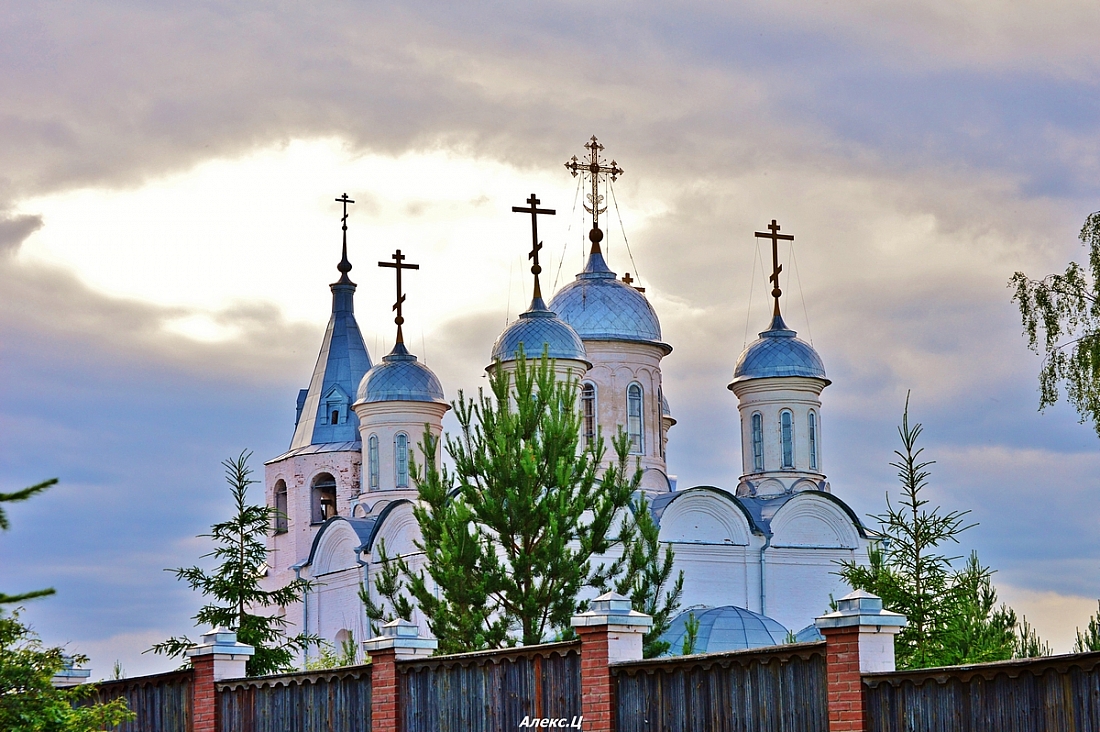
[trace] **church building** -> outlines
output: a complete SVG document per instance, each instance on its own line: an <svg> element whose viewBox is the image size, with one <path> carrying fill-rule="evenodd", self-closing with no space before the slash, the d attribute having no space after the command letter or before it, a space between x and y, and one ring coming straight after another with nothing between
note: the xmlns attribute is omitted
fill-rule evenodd
<svg viewBox="0 0 1100 732"><path fill-rule="evenodd" d="M786 325L781 314L777 241L787 239L774 220L760 237L772 240L774 314L765 328L731 365L730 397L715 383L714 394L739 412L740 431L742 474L736 486L679 487L670 475L666 435L675 424L662 383L662 361L673 349L663 341L659 317L642 290L612 271L601 249L601 190L624 171L602 159L603 146L593 137L586 145L586 159L573 158L565 167L592 187L585 208L592 216L589 257L583 271L545 302L540 288L537 235L533 244L534 295L530 307L506 327L486 354L487 368L513 368L519 350L536 355L547 350L559 373L580 379L583 440L625 431L643 471L642 489L660 526L660 539L674 547L676 571L684 570L683 612L667 635L677 653L688 611L701 620L697 652L749 647L813 636L812 620L848 589L836 574L838 560L867 562L868 536L854 512L833 492L825 473L825 424L820 394L830 382L819 354ZM440 436L449 396L435 375L403 343L401 272L415 268L399 250L382 266L394 269L397 283L397 333L393 349L376 364L367 351L355 317L347 247L347 205L354 202L343 195L343 254L332 290L332 311L308 388L299 391L296 422L288 452L265 462L266 499L280 514L269 542L269 583L276 587L298 576L316 581L302 603L287 608L288 632L312 632L335 644L372 635L359 594L361 583L372 590L382 554L403 556L415 571L421 566L418 525L411 510L418 494L410 476L410 463L423 463L417 447L425 427ZM527 206L512 209L537 217L539 200L532 194ZM426 621L416 613L413 619L427 635Z"/></svg>

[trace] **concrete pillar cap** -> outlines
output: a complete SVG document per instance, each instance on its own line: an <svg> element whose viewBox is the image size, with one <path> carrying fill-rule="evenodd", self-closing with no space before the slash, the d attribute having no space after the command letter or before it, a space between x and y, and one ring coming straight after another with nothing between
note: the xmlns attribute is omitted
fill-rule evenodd
<svg viewBox="0 0 1100 732"><path fill-rule="evenodd" d="M902 614L883 609L883 602L878 596L863 590L855 590L837 601L838 610L815 619L814 623L818 630L848 627L874 627L881 632L896 633L908 624L906 617Z"/></svg>
<svg viewBox="0 0 1100 732"><path fill-rule="evenodd" d="M614 626L630 626L642 632L652 627L653 621L651 616L633 610L630 599L617 593L608 592L592 601L590 611L572 616L571 621L571 627Z"/></svg>
<svg viewBox="0 0 1100 732"><path fill-rule="evenodd" d="M238 642L236 633L224 627L218 627L203 635L201 643L192 648L187 650L185 655L189 658L208 655L251 656L255 655L255 648L247 644Z"/></svg>
<svg viewBox="0 0 1100 732"><path fill-rule="evenodd" d="M419 627L413 623L399 618L382 625L379 629L379 636L363 641L364 649L369 653L391 649L395 650L397 656L417 656L430 655L438 646L438 639L420 636Z"/></svg>

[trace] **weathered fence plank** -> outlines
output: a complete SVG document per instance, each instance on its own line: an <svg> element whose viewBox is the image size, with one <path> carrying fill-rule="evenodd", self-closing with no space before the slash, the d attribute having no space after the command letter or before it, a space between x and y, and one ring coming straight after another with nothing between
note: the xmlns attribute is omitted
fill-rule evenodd
<svg viewBox="0 0 1100 732"><path fill-rule="evenodd" d="M819 642L740 652L666 658L612 665L618 688L617 725L619 732L693 732L700 730L719 732L827 732L825 645Z"/></svg>
<svg viewBox="0 0 1100 732"><path fill-rule="evenodd" d="M369 665L235 680L218 683L218 727L221 732L369 732L371 724L371 673Z"/></svg>
<svg viewBox="0 0 1100 732"><path fill-rule="evenodd" d="M129 708L137 714L135 721L124 723L116 728L119 732L190 732L192 670L187 670L122 680L100 682L94 685L95 691L88 699L88 703L105 702L124 697Z"/></svg>
<svg viewBox="0 0 1100 732"><path fill-rule="evenodd" d="M514 650L444 656L398 663L400 692L405 732L515 732L525 717L566 718L580 717L581 711L579 642L571 642L522 647Z"/></svg>
<svg viewBox="0 0 1100 732"><path fill-rule="evenodd" d="M1001 732L1100 732L1100 652L945 668L863 675L866 727L871 732L974 732L990 730Z"/></svg>

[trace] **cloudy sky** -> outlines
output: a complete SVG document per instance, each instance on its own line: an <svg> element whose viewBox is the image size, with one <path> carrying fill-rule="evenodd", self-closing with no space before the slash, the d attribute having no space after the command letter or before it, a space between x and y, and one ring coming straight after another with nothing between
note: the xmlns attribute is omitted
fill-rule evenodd
<svg viewBox="0 0 1100 732"><path fill-rule="evenodd" d="M560 215L542 224L549 260L543 285L567 282L581 266L583 229L576 184L561 165L594 133L624 169L607 229L610 265L641 279L675 350L665 361L665 390L679 423L670 435L670 467L681 485L735 485L740 469L733 396L725 390L740 350L766 324L767 306L755 232L774 218L797 237L794 251L783 250L788 322L816 346L834 383L824 394L824 465L835 491L862 515L881 511L896 482L889 464L907 390L933 460L932 495L947 509L970 509L979 526L966 533L959 553L974 549L996 569L999 592L1064 653L1100 597L1100 460L1096 435L1063 405L1036 413L1039 359L1026 348L1006 283L1016 269L1040 277L1085 256L1076 235L1086 215L1100 207L1100 16L1094 2L916 0L903 5L859 0L812 4L774 0L730 3L478 3L475 10L437 3L5 3L0 23L0 492L56 476L61 485L9 512L14 528L0 537L0 586L7 593L54 585L57 596L28 604L26 616L47 640L90 655L96 677L120 659L130 675L174 666L139 652L169 635L188 632L200 600L163 569L196 562L208 545L196 536L229 510L219 461L250 448L256 470L290 442L297 390L306 385L324 328L339 249L339 193L354 197L348 231L360 326L376 360L392 345L392 279L373 265L399 247L423 268L408 277L407 339L441 377L449 397L477 388L494 338L531 295L524 269L529 223L509 211L534 191Z"/></svg>

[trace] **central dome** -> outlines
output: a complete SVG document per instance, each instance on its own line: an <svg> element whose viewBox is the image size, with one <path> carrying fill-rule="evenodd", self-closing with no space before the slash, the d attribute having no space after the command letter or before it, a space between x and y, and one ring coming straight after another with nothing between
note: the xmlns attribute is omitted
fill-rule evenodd
<svg viewBox="0 0 1100 732"><path fill-rule="evenodd" d="M403 343L398 342L391 353L383 358L381 362L369 370L363 378L358 388L357 401L367 403L394 401L409 401L446 403L441 385L435 374L406 349Z"/></svg>
<svg viewBox="0 0 1100 732"><path fill-rule="evenodd" d="M575 281L562 287L550 301L550 308L571 326L583 340L605 340L647 343L659 346L668 354L672 348L661 341L661 327L656 313L645 297L633 287L617 279L616 274L609 269L599 250L592 252L584 271L577 276Z"/></svg>

